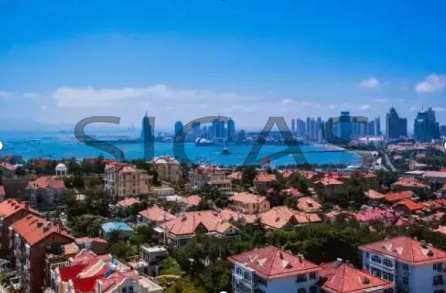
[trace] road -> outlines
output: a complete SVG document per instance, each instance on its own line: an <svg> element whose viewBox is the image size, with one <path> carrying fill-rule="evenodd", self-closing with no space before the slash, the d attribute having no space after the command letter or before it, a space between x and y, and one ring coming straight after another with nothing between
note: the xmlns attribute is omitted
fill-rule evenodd
<svg viewBox="0 0 446 293"><path fill-rule="evenodd" d="M386 165L392 170L390 171L397 172L397 170L394 166L390 160L390 159L387 153L384 153L385 158L386 162Z"/></svg>

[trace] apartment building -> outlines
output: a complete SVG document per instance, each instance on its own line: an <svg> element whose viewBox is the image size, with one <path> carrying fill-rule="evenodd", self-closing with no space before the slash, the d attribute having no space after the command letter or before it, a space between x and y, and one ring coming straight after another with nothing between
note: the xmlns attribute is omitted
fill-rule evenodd
<svg viewBox="0 0 446 293"><path fill-rule="evenodd" d="M219 167L209 166L205 166L201 165L196 168L192 169L189 173L189 184L192 189L202 189L206 184L212 186L216 187L222 194L232 195L232 185L231 180L228 179L226 174L224 170L220 169Z"/></svg>
<svg viewBox="0 0 446 293"><path fill-rule="evenodd" d="M446 264L446 252L436 248L429 244L409 237L402 236L395 238L365 245L359 248L362 254L362 258L363 268L375 276L395 284L395 288L398 292L425 293L429 292L438 293L446 291L446 278L445 274Z"/></svg>
<svg viewBox="0 0 446 293"><path fill-rule="evenodd" d="M63 252L63 245L74 242L74 238L70 235L68 231L59 226L55 225L51 222L31 214L12 224L10 228L10 248L13 249L13 265L21 280L22 292L27 293L38 293L43 292L45 273L45 262L47 253L60 254Z"/></svg>
<svg viewBox="0 0 446 293"><path fill-rule="evenodd" d="M267 247L256 249L240 254L229 257L228 259L232 264L232 278L233 292L238 293L248 293L259 292L270 293L285 292L308 293L314 293L318 292L317 284L319 280L319 273L321 269L319 266L307 260L301 255L294 255L275 247Z"/></svg>
<svg viewBox="0 0 446 293"><path fill-rule="evenodd" d="M16 222L29 215L38 215L38 213L28 205L24 203L20 203L13 199L8 199L0 203L0 249L2 257L6 257L11 256L11 250L9 246L10 240L10 232L9 228Z"/></svg>
<svg viewBox="0 0 446 293"><path fill-rule="evenodd" d="M63 180L48 176L40 177L34 181L30 181L27 186L25 190L25 198L29 200L32 205L49 204L56 204L61 202L63 193L65 189L65 184Z"/></svg>
<svg viewBox="0 0 446 293"><path fill-rule="evenodd" d="M70 259L67 266L54 268L51 272L51 292L54 293L162 293L163 289L156 283L150 279L143 276L139 275L137 271L118 261L110 255L106 255L98 256L91 252L83 250Z"/></svg>
<svg viewBox="0 0 446 293"><path fill-rule="evenodd" d="M270 209L270 202L263 196L257 195L252 193L248 193L242 192L244 193L236 193L229 198L230 203L229 206L232 210L240 212L244 214L252 215L267 211Z"/></svg>
<svg viewBox="0 0 446 293"><path fill-rule="evenodd" d="M178 184L181 179L181 166L179 162L175 159L171 157L167 156L160 156L162 157L155 158L153 162L153 167L154 165L155 170L158 174L158 179L162 181L166 181L174 184Z"/></svg>
<svg viewBox="0 0 446 293"><path fill-rule="evenodd" d="M110 195L118 198L127 197L135 197L143 195L148 195L150 188L150 177L146 171L137 169L136 166L131 166L126 164L118 163L111 161L106 164L104 172L104 184L105 188Z"/></svg>

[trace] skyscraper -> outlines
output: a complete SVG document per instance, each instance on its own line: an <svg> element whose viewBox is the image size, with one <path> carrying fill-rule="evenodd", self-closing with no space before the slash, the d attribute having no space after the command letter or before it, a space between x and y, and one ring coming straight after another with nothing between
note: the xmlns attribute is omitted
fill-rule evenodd
<svg viewBox="0 0 446 293"><path fill-rule="evenodd" d="M202 137L201 136L201 131L200 122L196 121L195 121L193 122L192 123L192 131L194 138Z"/></svg>
<svg viewBox="0 0 446 293"><path fill-rule="evenodd" d="M296 132L297 136L304 137L306 132L306 128L305 121L304 121L300 119L296 119Z"/></svg>
<svg viewBox="0 0 446 293"><path fill-rule="evenodd" d="M352 126L350 114L348 111L343 111L341 112L340 123L340 138L343 138L341 139L349 141L351 140L352 132Z"/></svg>
<svg viewBox="0 0 446 293"><path fill-rule="evenodd" d="M435 112L430 108L426 111L419 112L414 122L414 133L415 139L421 142L429 142L435 139L440 139L440 133L439 124L440 123L436 122Z"/></svg>
<svg viewBox="0 0 446 293"><path fill-rule="evenodd" d="M376 127L375 124L375 120L374 120L367 122L367 131L366 135L369 136L374 136L376 135L375 131Z"/></svg>
<svg viewBox="0 0 446 293"><path fill-rule="evenodd" d="M381 134L381 126L380 117L376 117L375 120L375 134L376 136L380 136Z"/></svg>
<svg viewBox="0 0 446 293"><path fill-rule="evenodd" d="M222 140L225 138L224 135L224 123L222 119L220 118L218 118L214 120L212 124L212 139L217 140Z"/></svg>
<svg viewBox="0 0 446 293"><path fill-rule="evenodd" d="M444 125L440 127L440 134L442 137L446 137L446 126Z"/></svg>
<svg viewBox="0 0 446 293"><path fill-rule="evenodd" d="M153 136L153 132L150 119L148 116L147 111L142 121L142 127L141 136L141 140L145 140L149 141Z"/></svg>
<svg viewBox="0 0 446 293"><path fill-rule="evenodd" d="M229 143L230 142L234 142L235 140L235 123L233 119L229 117L227 129L228 135L227 135Z"/></svg>
<svg viewBox="0 0 446 293"><path fill-rule="evenodd" d="M291 130L292 134L294 134L296 129L296 126L295 121L296 123L295 119L292 119L291 122Z"/></svg>
<svg viewBox="0 0 446 293"><path fill-rule="evenodd" d="M386 116L386 138L389 139L397 139L401 137L401 136L406 137L407 135L407 119L403 118L400 118L398 114L394 108L392 107L389 112Z"/></svg>
<svg viewBox="0 0 446 293"><path fill-rule="evenodd" d="M181 121L177 121L175 124L175 132L174 132L176 136L181 130L182 133L183 123ZM179 134L181 135L184 133Z"/></svg>

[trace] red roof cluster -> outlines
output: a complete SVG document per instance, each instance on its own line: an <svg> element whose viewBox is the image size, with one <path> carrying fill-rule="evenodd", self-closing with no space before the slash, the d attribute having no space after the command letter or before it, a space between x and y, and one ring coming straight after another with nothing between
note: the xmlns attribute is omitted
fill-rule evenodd
<svg viewBox="0 0 446 293"><path fill-rule="evenodd" d="M302 197L297 200L297 207L298 209L308 213L315 212L322 210L322 205L317 201L311 197Z"/></svg>
<svg viewBox="0 0 446 293"><path fill-rule="evenodd" d="M38 216L38 212L27 205L27 204L19 202L14 199L7 199L0 203L0 216L4 219L24 209L25 209Z"/></svg>
<svg viewBox="0 0 446 293"><path fill-rule="evenodd" d="M44 188L42 189L51 188L58 189L63 188L64 190L65 186L64 181L60 179L56 179L52 177L48 176L42 176L44 177L39 177L37 180L29 182L29 186L32 188Z"/></svg>
<svg viewBox="0 0 446 293"><path fill-rule="evenodd" d="M349 264L335 262L335 263L321 264L322 270L320 273L321 279L321 288L327 292L340 293L360 293L372 291L378 291L393 288L394 284L374 276L365 271L356 269Z"/></svg>
<svg viewBox="0 0 446 293"><path fill-rule="evenodd" d="M43 240L51 235L57 234L69 240L74 240L69 231L51 222L31 214L23 218L12 225L13 230L23 238L29 245L33 245Z"/></svg>
<svg viewBox="0 0 446 293"><path fill-rule="evenodd" d="M256 249L240 254L229 257L228 260L234 263L241 263L255 270L257 275L263 278L267 279L282 278L280 277L295 276L301 274L320 271L319 266L307 260L302 256L296 256L290 253L275 247L271 246L267 247Z"/></svg>
<svg viewBox="0 0 446 293"><path fill-rule="evenodd" d="M399 261L413 265L421 265L436 262L442 262L446 261L446 252L436 248L429 244L426 244L420 241L404 236L402 236L369 244L359 247L364 250L391 256L399 260Z"/></svg>
<svg viewBox="0 0 446 293"><path fill-rule="evenodd" d="M423 204L416 202L410 199L405 199L395 204L394 207L399 206L404 206L409 210L413 212L420 211L424 209L425 207Z"/></svg>
<svg viewBox="0 0 446 293"><path fill-rule="evenodd" d="M260 214L259 216L262 224L274 229L280 229L288 224L293 225L313 223L321 222L322 220L317 214L313 214L292 210L285 206L278 206L280 207L275 207L270 210Z"/></svg>
<svg viewBox="0 0 446 293"><path fill-rule="evenodd" d="M374 209L366 209L360 212L355 213L353 212L348 213L358 221L360 222L381 221L385 220L393 222L398 219L401 214L390 209L386 209L376 208Z"/></svg>

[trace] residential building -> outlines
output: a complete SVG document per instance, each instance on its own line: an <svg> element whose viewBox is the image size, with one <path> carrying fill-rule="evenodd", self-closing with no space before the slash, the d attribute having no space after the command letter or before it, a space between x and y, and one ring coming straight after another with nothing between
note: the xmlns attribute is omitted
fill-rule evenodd
<svg viewBox="0 0 446 293"><path fill-rule="evenodd" d="M440 138L440 128L439 124L436 120L435 111L430 108L426 111L419 112L417 116L414 121L414 136L417 141L422 142L430 142L433 140Z"/></svg>
<svg viewBox="0 0 446 293"><path fill-rule="evenodd" d="M117 233L118 237L121 238L128 236L132 233L133 229L130 226L123 222L106 222L101 225L101 233L104 238L108 240L109 239L111 234L113 233Z"/></svg>
<svg viewBox="0 0 446 293"><path fill-rule="evenodd" d="M0 178L5 179L11 179L16 177L15 166L7 162L0 162Z"/></svg>
<svg viewBox="0 0 446 293"><path fill-rule="evenodd" d="M314 223L319 223L323 221L317 214L313 213L307 213L291 209L285 206L278 206L256 216L251 216L247 215L241 218L247 222L254 223L258 219L263 226L268 229L279 229Z"/></svg>
<svg viewBox="0 0 446 293"><path fill-rule="evenodd" d="M442 171L425 171L422 176L423 180L424 180L431 183L446 183L446 172Z"/></svg>
<svg viewBox="0 0 446 293"><path fill-rule="evenodd" d="M223 210L219 212L212 211L186 212L174 219L161 224L164 229L166 244L175 247L180 247L186 245L188 241L198 233L205 233L217 237L230 239L239 238L238 230L229 222L232 220L238 220L237 214L228 210Z"/></svg>
<svg viewBox="0 0 446 293"><path fill-rule="evenodd" d="M91 251L96 254L99 255L107 254L109 251L109 244L105 239L97 237L92 238L88 237L84 237L80 238L75 238L75 243L79 249L79 251L84 249L88 251Z"/></svg>
<svg viewBox="0 0 446 293"><path fill-rule="evenodd" d="M31 205L53 204L57 204L61 202L63 193L66 188L63 180L48 176L40 177L34 181L30 181L25 191L25 198L30 201Z"/></svg>
<svg viewBox="0 0 446 293"><path fill-rule="evenodd" d="M153 163L155 170L158 174L158 180L169 182L175 184L179 183L181 179L181 166L179 162L175 159L171 157L167 156L162 156L154 159Z"/></svg>
<svg viewBox="0 0 446 293"><path fill-rule="evenodd" d="M320 290L320 293L394 293L394 283L376 277L365 271L356 269L350 263L345 263L340 259L339 259L333 263L323 264L321 266L321 271L319 272L320 280L318 286Z"/></svg>
<svg viewBox="0 0 446 293"><path fill-rule="evenodd" d="M270 209L270 202L266 198L266 197L250 193L243 192L241 193L236 193L229 198L230 203L229 206L232 210L251 215L261 213L266 211Z"/></svg>
<svg viewBox="0 0 446 293"><path fill-rule="evenodd" d="M326 177L325 177L314 183L314 190L320 195L324 197L329 198L334 197L335 195L343 190L344 183L334 178Z"/></svg>
<svg viewBox="0 0 446 293"><path fill-rule="evenodd" d="M398 212L400 212L407 216L409 216L415 214L420 214L426 207L421 203L416 202L410 199L405 199L393 205L393 209Z"/></svg>
<svg viewBox="0 0 446 293"><path fill-rule="evenodd" d="M197 207L200 203L202 200L202 198L200 196L196 195L191 195L186 198L188 208L189 207Z"/></svg>
<svg viewBox="0 0 446 293"><path fill-rule="evenodd" d="M148 195L150 187L150 179L147 171L137 169L136 166L132 166L122 163L111 161L106 164L104 172L104 182L105 188L109 195L117 198L128 197L135 197Z"/></svg>
<svg viewBox="0 0 446 293"><path fill-rule="evenodd" d="M412 191L416 193L417 192L425 192L430 189L430 186L421 182L414 178L408 177L402 177L391 185L391 189L397 191Z"/></svg>
<svg viewBox="0 0 446 293"><path fill-rule="evenodd" d="M51 292L54 293L146 293L162 293L164 289L152 280L143 276L139 275L137 271L115 259L110 255L97 256L94 253L83 250L75 256L71 258L67 266L54 268L51 272Z"/></svg>
<svg viewBox="0 0 446 293"><path fill-rule="evenodd" d="M289 196L298 197L296 198L300 197L302 197L305 195L302 192L297 189L293 187L288 187L290 188L284 189L282 191L283 193Z"/></svg>
<svg viewBox="0 0 446 293"><path fill-rule="evenodd" d="M317 292L317 284L319 280L319 273L321 269L319 266L307 260L301 255L295 255L272 246L256 249L240 254L231 256L227 259L232 263L232 282L234 293L260 292L269 293L285 292L310 293Z"/></svg>
<svg viewBox="0 0 446 293"><path fill-rule="evenodd" d="M307 196L308 197L301 197L297 199L297 209L306 213L317 213L322 212L322 206L318 201L311 197Z"/></svg>
<svg viewBox="0 0 446 293"><path fill-rule="evenodd" d="M0 245L1 257L4 258L11 255L12 248L9 246L11 239L10 227L16 222L31 214L38 216L38 212L33 209L28 205L24 203L20 203L13 199L6 199L0 203L0 238L1 240Z"/></svg>
<svg viewBox="0 0 446 293"><path fill-rule="evenodd" d="M132 206L137 205L142 203L139 199L131 197L127 197L117 202L116 205L117 210L120 211L124 212L129 210Z"/></svg>
<svg viewBox="0 0 446 293"><path fill-rule="evenodd" d="M395 283L395 289L399 292L424 293L427 292L444 292L446 289L446 285L444 273L446 258L446 252L436 248L429 244L404 236L394 238L365 245L359 247L362 254L363 269L369 271L372 275L388 281Z"/></svg>
<svg viewBox="0 0 446 293"><path fill-rule="evenodd" d="M156 205L153 206L148 208L144 210L139 212L138 221L141 223L151 223L153 222L159 225L168 221L175 219L176 217L168 212L166 212L163 208L159 207Z"/></svg>
<svg viewBox="0 0 446 293"><path fill-rule="evenodd" d="M385 196L385 201L390 204L394 204L403 200L407 199L411 199L415 197L416 196L414 192L410 191L402 191L400 192L390 193L386 195Z"/></svg>
<svg viewBox="0 0 446 293"><path fill-rule="evenodd" d="M398 139L401 137L407 137L407 119L403 118L400 118L398 114L394 108L392 107L389 112L386 116L386 138L389 140L394 139Z"/></svg>
<svg viewBox="0 0 446 293"><path fill-rule="evenodd" d="M231 179L232 185L237 185L241 186L242 185L243 177L243 171L235 171L227 176L227 177L230 181Z"/></svg>
<svg viewBox="0 0 446 293"><path fill-rule="evenodd" d="M190 170L189 175L189 183L191 188L196 190L201 189L208 185L212 187L216 187L222 194L232 195L232 185L231 180L228 179L226 174L224 170L223 170L218 167L201 165L196 168Z"/></svg>
<svg viewBox="0 0 446 293"><path fill-rule="evenodd" d="M254 187L257 192L265 192L271 187L274 182L276 182L276 178L275 174L268 174L262 173L260 174L259 174L254 178L253 183Z"/></svg>
<svg viewBox="0 0 446 293"><path fill-rule="evenodd" d="M161 246L154 246L150 247L144 245L140 247L140 252L141 260L143 260L144 261L146 265L143 270L145 274L152 276L157 276L158 274L159 266L162 261L168 257L168 254L167 249Z"/></svg>
<svg viewBox="0 0 446 293"><path fill-rule="evenodd" d="M14 223L10 228L11 237L10 238L10 247L14 249L13 256L13 260L14 268L20 277L22 286L22 292L27 293L39 293L43 291L45 276L45 262L47 253L58 254L63 253L63 245L71 243L75 240L69 232L62 227L54 224L51 222L31 214Z"/></svg>

